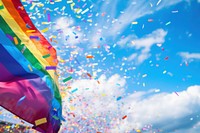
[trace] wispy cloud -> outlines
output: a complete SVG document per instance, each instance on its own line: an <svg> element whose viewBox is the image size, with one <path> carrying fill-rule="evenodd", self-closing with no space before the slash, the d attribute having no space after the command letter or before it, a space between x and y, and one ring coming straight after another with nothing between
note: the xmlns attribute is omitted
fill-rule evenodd
<svg viewBox="0 0 200 133"><path fill-rule="evenodd" d="M124 8L124 13L122 14L117 18L118 22L113 24L108 34L111 36L117 35L115 34L118 32L123 32L127 26L131 24L131 22L137 19L146 15L151 14L166 7L174 5L181 2L186 1L184 0L167 0L151 1L147 2L144 0L140 0L142 1L132 2L131 3L128 7L127 6L125 10Z"/></svg>
<svg viewBox="0 0 200 133"><path fill-rule="evenodd" d="M200 53L195 53L183 52L179 52L178 55L182 57L183 61L190 62L194 61L195 60L200 60Z"/></svg>
<svg viewBox="0 0 200 133"><path fill-rule="evenodd" d="M165 38L167 34L167 32L162 29L158 29L152 32L152 33L145 36L141 38L137 38L136 36L130 35L129 36L122 39L116 44L118 44L123 47L130 47L140 51L139 53L134 53L128 57L128 61L135 61L136 64L140 64L144 61L149 58L151 54L150 53L151 48L154 44L163 43L165 42Z"/></svg>

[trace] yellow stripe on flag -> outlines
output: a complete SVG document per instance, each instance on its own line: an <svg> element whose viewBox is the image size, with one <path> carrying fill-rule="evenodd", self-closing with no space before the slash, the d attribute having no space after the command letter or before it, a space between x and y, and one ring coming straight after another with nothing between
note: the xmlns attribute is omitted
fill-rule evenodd
<svg viewBox="0 0 200 133"><path fill-rule="evenodd" d="M43 57L42 59L42 54L40 53L35 45L23 31L21 28L13 18L6 8L5 8L1 10L0 9L0 14L16 35L18 35L18 37L24 44L29 50L38 60L42 65L43 67L47 66L51 66ZM48 71L48 72L56 83L57 87L58 85L57 76L55 75L54 71ZM0 1L1 3L1 0Z"/></svg>

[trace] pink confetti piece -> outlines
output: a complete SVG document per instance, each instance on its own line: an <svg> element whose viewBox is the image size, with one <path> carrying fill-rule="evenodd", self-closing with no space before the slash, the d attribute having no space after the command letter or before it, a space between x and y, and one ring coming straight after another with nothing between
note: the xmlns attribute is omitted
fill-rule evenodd
<svg viewBox="0 0 200 133"><path fill-rule="evenodd" d="M48 22L52 21L50 19L50 14L47 14Z"/></svg>

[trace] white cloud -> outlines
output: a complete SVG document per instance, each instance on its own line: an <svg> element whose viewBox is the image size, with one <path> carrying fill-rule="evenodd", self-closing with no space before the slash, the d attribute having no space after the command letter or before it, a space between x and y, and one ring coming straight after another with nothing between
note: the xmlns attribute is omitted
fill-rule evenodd
<svg viewBox="0 0 200 133"><path fill-rule="evenodd" d="M198 117L200 110L200 86L197 85L188 87L187 90L175 93L169 93L159 92L154 89L146 92L135 92L126 96L124 88L126 81L118 75L114 75L108 79L104 74L98 80L100 84L95 80L91 79L87 79L74 81L71 85L72 88L67 95L63 101L71 101L69 102L64 102L64 112L68 112L67 118L69 119L67 123L64 123L63 128L75 126L79 128L70 129L74 132L76 131L83 132L88 129L92 132L123 132L130 131L134 129L141 129L146 126L147 130L153 130L158 129L164 132L183 131L195 131L193 132L199 131L199 124L200 120ZM126 115L128 116L123 121L122 117ZM72 92L75 88L79 89L75 92ZM70 115L72 112L75 116ZM122 98L117 101L120 96Z"/></svg>
<svg viewBox="0 0 200 133"><path fill-rule="evenodd" d="M182 57L183 61L191 62L195 60L200 60L200 53L193 53L185 52L181 52L177 54Z"/></svg>
<svg viewBox="0 0 200 133"><path fill-rule="evenodd" d="M132 60L136 59L137 55L138 54L134 53L127 58L128 61L132 61Z"/></svg>
<svg viewBox="0 0 200 133"><path fill-rule="evenodd" d="M127 2L127 6L123 5L121 9L117 8L121 3L121 1L117 0L113 1L109 0L105 1L99 11L101 13L106 12L106 15L103 17L99 14L94 25L96 26L92 26L91 33L87 36L89 41L88 43L88 47L95 47L97 46L102 42L98 39L103 36L104 37L106 41L110 40L113 42L118 41L118 37L131 25L131 23L139 18L143 17L146 15L151 14L167 7L172 6L184 1L191 1L189 0L161 0L161 2L156 1L152 1L146 2L145 0L135 1L130 0ZM125 39L128 39L134 37L134 35L130 35L130 37ZM146 58L150 55L146 54L145 57ZM100 28L101 32L99 33L98 31Z"/></svg>
<svg viewBox="0 0 200 133"><path fill-rule="evenodd" d="M79 30L78 31L74 25L74 20L71 18L63 17L61 17L57 19L55 23L54 30L55 32L56 30L60 32L59 34L58 32L58 38L62 40L59 42L65 43L63 44L68 45L72 46L77 44L80 43L80 39L81 41L83 37L83 33ZM76 37L77 35L77 39Z"/></svg>
<svg viewBox="0 0 200 133"><path fill-rule="evenodd" d="M128 47L132 47L136 49L136 50L140 50L140 53L134 53L128 57L128 61L130 61L134 60L136 64L140 64L144 61L150 57L150 52L151 48L154 44L163 43L165 42L165 37L167 34L167 32L162 29L158 29L152 32L152 33L147 35L147 36L141 38L137 38L136 36L131 35L120 40L117 44L118 44L123 47L127 46Z"/></svg>

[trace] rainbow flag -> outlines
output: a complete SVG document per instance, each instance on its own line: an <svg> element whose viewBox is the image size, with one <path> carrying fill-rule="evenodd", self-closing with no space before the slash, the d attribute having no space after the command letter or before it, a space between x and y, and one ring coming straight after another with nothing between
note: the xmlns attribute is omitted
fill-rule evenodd
<svg viewBox="0 0 200 133"><path fill-rule="evenodd" d="M61 124L62 116L62 111L61 98L58 87L58 77L56 71L56 67L58 62L57 59L56 51L51 45L37 29L32 22L29 17L20 1L21 0L0 0L0 68L0 105L22 119L34 125L33 128L41 132L46 133L54 133L58 132Z"/></svg>

